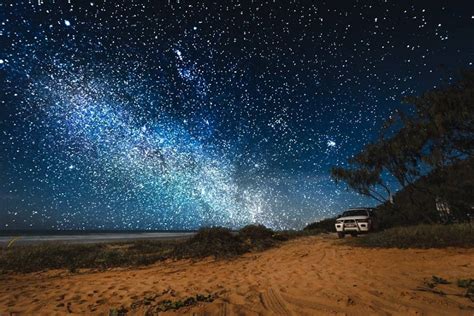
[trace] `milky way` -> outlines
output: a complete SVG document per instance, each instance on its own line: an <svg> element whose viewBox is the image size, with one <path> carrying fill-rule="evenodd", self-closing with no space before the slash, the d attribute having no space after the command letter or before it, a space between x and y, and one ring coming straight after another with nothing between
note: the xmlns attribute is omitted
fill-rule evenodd
<svg viewBox="0 0 474 316"><path fill-rule="evenodd" d="M419 93L451 80L456 70L471 67L474 60L474 6L470 1L455 3L436 1L344 1L313 2L305 1L202 2L185 1L55 1L42 0L0 4L0 76L2 91L0 114L0 228L101 229L192 229L203 226L220 225L236 228L249 223L261 223L274 228L299 228L307 222L333 215L350 206L369 205L374 203L331 182L328 171L332 165L339 165L377 136L381 124L395 110L403 107L400 102L404 96Z"/></svg>

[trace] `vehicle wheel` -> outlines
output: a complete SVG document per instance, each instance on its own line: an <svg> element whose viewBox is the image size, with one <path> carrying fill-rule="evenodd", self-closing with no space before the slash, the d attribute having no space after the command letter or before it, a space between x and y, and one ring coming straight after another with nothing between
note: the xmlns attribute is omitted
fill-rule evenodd
<svg viewBox="0 0 474 316"><path fill-rule="evenodd" d="M357 237L358 234L356 233L351 233L352 238L353 237Z"/></svg>
<svg viewBox="0 0 474 316"><path fill-rule="evenodd" d="M345 233L341 232L336 233L338 234L338 238L344 238L345 237Z"/></svg>

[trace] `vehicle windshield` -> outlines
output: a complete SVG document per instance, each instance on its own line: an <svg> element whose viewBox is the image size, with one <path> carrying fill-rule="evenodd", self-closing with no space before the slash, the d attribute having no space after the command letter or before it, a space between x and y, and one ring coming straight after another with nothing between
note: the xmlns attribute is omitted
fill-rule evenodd
<svg viewBox="0 0 474 316"><path fill-rule="evenodd" d="M342 215L343 217L350 216L366 216L368 215L368 211L364 209L359 209L355 210L351 210L345 211Z"/></svg>

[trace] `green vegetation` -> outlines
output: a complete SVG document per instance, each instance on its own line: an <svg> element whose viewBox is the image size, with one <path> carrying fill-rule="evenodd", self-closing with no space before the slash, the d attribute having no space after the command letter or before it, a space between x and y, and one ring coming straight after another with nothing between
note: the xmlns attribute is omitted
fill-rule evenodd
<svg viewBox="0 0 474 316"><path fill-rule="evenodd" d="M196 235L182 243L178 244L174 249L173 256L177 258L198 258L212 256L219 258L226 258L242 254L250 250L241 240L238 236L232 233L230 229L219 227L214 227L210 228L201 228Z"/></svg>
<svg viewBox="0 0 474 316"><path fill-rule="evenodd" d="M182 240L166 241L142 240L118 243L100 244L61 244L45 243L37 245L14 245L10 247L0 248L0 268L4 271L30 272L48 269L67 269L72 272L85 268L104 269L116 267L139 266L147 265L166 259L199 258L211 256L218 258L231 258L252 251L260 251L277 245L282 241L297 237L316 234L316 231L306 232L280 232L276 233L262 225L249 225L236 232L221 227L205 228L201 229L191 238Z"/></svg>
<svg viewBox="0 0 474 316"><path fill-rule="evenodd" d="M468 298L472 301L474 302L474 279L470 278L468 279L461 279L457 280L457 283L458 287L465 289L466 289L464 296Z"/></svg>
<svg viewBox="0 0 474 316"><path fill-rule="evenodd" d="M444 225L435 224L431 225L422 225L390 228L383 231L365 236L361 238L356 238L345 241L357 246L371 247L404 248L432 248L455 247L474 247L474 227L468 224L458 224Z"/></svg>
<svg viewBox="0 0 474 316"><path fill-rule="evenodd" d="M465 288L467 289L472 288L474 295L474 279L470 278L471 279L459 279L457 282L458 287Z"/></svg>
<svg viewBox="0 0 474 316"><path fill-rule="evenodd" d="M455 246L471 248L474 244L474 233L472 227L467 224L448 225L444 226L435 223L450 224L468 222L473 219L474 187L474 69L462 73L458 81L444 87L434 89L416 97L410 97L405 100L410 106L406 110L394 113L385 123L379 138L365 147L342 167L333 167L330 174L335 181L345 183L349 189L372 198L381 203L376 210L378 226L382 231L350 242L363 246L374 247L422 248ZM332 219L308 225L307 229L329 225ZM436 202L445 208L444 212L438 211ZM396 183L395 188L390 186Z"/></svg>
<svg viewBox="0 0 474 316"><path fill-rule="evenodd" d="M269 248L275 245L278 241L282 241L280 236L276 235L274 231L262 225L248 225L239 230L238 237L248 246L254 249L259 250L264 250Z"/></svg>
<svg viewBox="0 0 474 316"><path fill-rule="evenodd" d="M250 225L243 228L237 233L221 227L205 228L198 231L193 237L183 240L166 241L140 240L128 242L103 244L61 244L45 243L37 245L16 245L9 247L0 248L0 273L9 271L22 272L31 272L50 269L67 269L74 274L80 269L105 269L117 267L140 266L152 264L165 259L200 258L211 256L219 259L235 257L251 251L261 251L276 246L284 241L300 237L316 235L328 232L324 227L328 221L323 224L310 225L307 229L300 231L283 231L275 232L261 225ZM474 247L474 228L467 224L454 224L452 225L423 225L408 227L396 227L360 238L347 240L351 243L360 246L371 247L424 248L453 246L458 247Z"/></svg>
<svg viewBox="0 0 474 316"><path fill-rule="evenodd" d="M435 276L433 274L432 278L432 282L435 284L450 284L450 282L445 279L441 277Z"/></svg>
<svg viewBox="0 0 474 316"><path fill-rule="evenodd" d="M308 225L304 228L305 231L312 230L318 230L320 231L329 233L330 232L335 232L335 224L336 218L326 218L328 219L324 219L317 222L312 223Z"/></svg>
<svg viewBox="0 0 474 316"><path fill-rule="evenodd" d="M468 160L457 163L442 170L434 171L427 175L422 177L415 182L414 187L410 186L398 192L393 198L394 204L386 203L377 207L376 212L379 222L380 229L384 229L392 227L441 222L448 223L451 221L456 222L462 222L469 219L465 217L469 214L470 205L474 205L474 195L471 194L474 190L474 159L468 159ZM452 214L448 217L442 218L436 208L436 197L442 194L443 191L444 196L450 196L450 206Z"/></svg>
<svg viewBox="0 0 474 316"><path fill-rule="evenodd" d="M169 300L165 300L159 303L158 305L153 308L156 312L172 310L176 310L183 307L190 306L197 304L199 302L210 302L214 301L214 296L210 295L199 295L199 294L194 297L189 297L183 300L179 300L173 301Z"/></svg>
<svg viewBox="0 0 474 316"><path fill-rule="evenodd" d="M274 241L275 240L282 241L286 241L302 237L315 236L327 233L325 230L317 229L313 229L311 230L287 230L275 232L273 236Z"/></svg>
<svg viewBox="0 0 474 316"><path fill-rule="evenodd" d="M165 241L143 241L139 240L128 243L96 244L61 244L47 243L36 245L18 245L7 248L0 248L0 268L7 271L32 272L47 269L68 269L73 272L80 268L94 268L103 269L124 266L137 266L149 264L170 257L172 254L177 242Z"/></svg>
<svg viewBox="0 0 474 316"><path fill-rule="evenodd" d="M111 309L109 312L109 316L126 316L128 312L128 310L122 306L118 309Z"/></svg>
<svg viewBox="0 0 474 316"><path fill-rule="evenodd" d="M419 178L413 185L409 185L405 188L396 193L393 197L393 204L386 202L376 207L375 212L377 216L379 229L385 229L402 226L411 226L421 224L431 224L441 222L447 223L451 222L461 222L469 220L466 216L471 212L470 205L474 205L474 165L474 158L454 164L441 170L434 171L426 175ZM436 198L440 196L449 196L451 212L451 216L447 218L441 218L439 213L436 208ZM335 218L329 218L321 221L309 224L305 229L320 229L329 232L333 232L334 228Z"/></svg>
<svg viewBox="0 0 474 316"><path fill-rule="evenodd" d="M474 164L474 159L469 159L445 168L442 170L434 171L426 175L419 178L414 185L410 185L396 193L393 197L393 204L387 202L378 206L375 210L377 218L379 229L383 230L394 227L405 226L412 226L420 224L431 224L441 222L448 223L451 221L456 222L463 222L466 218L470 205L474 205ZM436 197L442 195L446 196L450 196L450 203L452 214L449 218L441 218L439 213L436 208ZM334 226L335 218L329 218L321 221L309 224L305 229L320 229L329 232L334 231Z"/></svg>
<svg viewBox="0 0 474 316"><path fill-rule="evenodd" d="M274 231L270 229L265 227L264 225L248 225L239 230L239 236L243 239L248 239L252 241L252 242L264 239L270 239L274 236Z"/></svg>
<svg viewBox="0 0 474 316"><path fill-rule="evenodd" d="M420 96L405 99L411 105L407 110L394 113L386 122L379 139L369 144L360 152L350 159L344 167L334 167L330 173L335 182L344 182L350 190L371 197L382 204L380 208L381 227L386 228L398 225L413 225L419 223L428 223L458 221L466 221L472 216L474 176L474 69L462 73L458 81L448 86L429 91ZM450 213L442 216L436 211L435 200L444 202L449 205ZM393 191L399 190L392 202ZM392 183L398 184L391 188Z"/></svg>
<svg viewBox="0 0 474 316"><path fill-rule="evenodd" d="M216 299L216 295L209 294L207 295L199 294L192 296L179 300L159 300L159 294L154 294L156 295L149 296L137 301L133 302L130 307L132 311L142 306L146 307L145 315L159 315L161 312L178 310L178 309L195 305L201 302L212 302ZM109 310L109 316L125 316L130 311L122 306L118 309L114 308ZM163 294L166 294L166 290Z"/></svg>
<svg viewBox="0 0 474 316"><path fill-rule="evenodd" d="M418 287L414 290L419 291L428 292L442 296L446 296L448 295L468 298L469 299L474 302L474 279L471 278L467 279L458 279L456 283L459 288L466 290L462 293L458 293L450 291L444 291L437 285L448 285L454 283L443 278L438 276L432 276L432 278L424 281L424 286Z"/></svg>

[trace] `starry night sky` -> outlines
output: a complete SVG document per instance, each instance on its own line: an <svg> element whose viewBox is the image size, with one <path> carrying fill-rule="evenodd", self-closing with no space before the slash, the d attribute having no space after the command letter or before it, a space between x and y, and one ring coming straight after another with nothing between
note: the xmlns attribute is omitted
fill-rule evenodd
<svg viewBox="0 0 474 316"><path fill-rule="evenodd" d="M401 100L404 96L419 93L448 81L457 70L470 67L474 61L474 1L218 1L214 2L178 1L89 1L35 0L0 3L0 228L79 229L191 229L206 225L241 226L255 221L274 228L299 228L307 222L333 215L348 207L374 204L368 200L334 184L329 177L330 166L340 165L378 135L381 124L396 109L403 108Z"/></svg>

